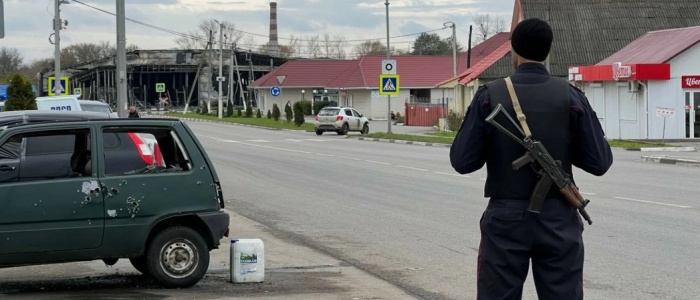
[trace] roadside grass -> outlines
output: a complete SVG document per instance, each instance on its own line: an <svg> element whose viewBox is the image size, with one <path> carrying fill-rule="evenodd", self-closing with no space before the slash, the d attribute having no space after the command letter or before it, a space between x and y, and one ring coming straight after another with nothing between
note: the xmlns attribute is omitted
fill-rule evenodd
<svg viewBox="0 0 700 300"><path fill-rule="evenodd" d="M185 114L174 112L165 113L165 116L179 118L189 118L207 120L228 122L232 123L250 125L278 129L282 129L303 130L313 132L314 128L313 124L309 123L305 123L300 126L296 126L293 121L288 122L282 117L278 122L273 119L269 119L265 116L258 118L254 116L250 118L234 116L235 117L224 117L220 119L215 115L202 115L194 113L189 113Z"/></svg>
<svg viewBox="0 0 700 300"><path fill-rule="evenodd" d="M439 132L430 132L423 135L413 135L399 134L373 133L365 136L365 137L400 140L407 140L420 142L439 143L451 144L457 132L449 132L441 131ZM651 147L676 147L674 146L663 143L613 139L615 140L608 140L610 146L613 147L628 149Z"/></svg>

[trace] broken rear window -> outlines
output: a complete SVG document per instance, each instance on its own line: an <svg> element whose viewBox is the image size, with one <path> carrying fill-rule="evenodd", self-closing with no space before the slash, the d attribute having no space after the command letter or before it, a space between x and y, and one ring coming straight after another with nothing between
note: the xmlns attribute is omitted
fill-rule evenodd
<svg viewBox="0 0 700 300"><path fill-rule="evenodd" d="M170 128L161 127L136 128L124 126L104 128L102 136L109 136L109 139L104 139L105 144L109 144L112 147L105 147L105 174L109 176L156 173L164 173L188 171L192 169L192 165L177 136Z"/></svg>

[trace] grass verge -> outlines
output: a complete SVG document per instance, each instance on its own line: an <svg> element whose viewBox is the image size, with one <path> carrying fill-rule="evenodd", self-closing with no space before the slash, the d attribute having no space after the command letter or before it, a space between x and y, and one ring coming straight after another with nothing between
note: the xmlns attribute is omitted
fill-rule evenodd
<svg viewBox="0 0 700 300"><path fill-rule="evenodd" d="M383 133L373 133L365 136L365 137L400 140L407 140L420 142L439 143L451 144L457 132L446 132L442 131L440 132L431 132L424 135L389 134ZM628 140L608 140L611 147L630 149L652 147L676 147L671 145L655 142L634 141Z"/></svg>
<svg viewBox="0 0 700 300"><path fill-rule="evenodd" d="M165 116L179 118L189 118L207 120L228 122L232 123L250 125L278 129L288 129L297 130L314 131L314 126L310 123L305 123L300 126L296 126L293 121L289 122L281 118L278 122L273 119L269 119L265 116L258 118L254 116L252 118L240 117L224 117L221 119L214 115L201 115L194 113L188 113L183 115L182 113L166 113Z"/></svg>

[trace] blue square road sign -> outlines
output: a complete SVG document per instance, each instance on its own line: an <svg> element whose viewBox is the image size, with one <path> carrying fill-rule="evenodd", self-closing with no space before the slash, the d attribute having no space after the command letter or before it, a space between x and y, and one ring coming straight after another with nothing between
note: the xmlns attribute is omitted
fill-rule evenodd
<svg viewBox="0 0 700 300"><path fill-rule="evenodd" d="M379 86L379 95L395 96L399 96L400 86L400 82L399 75L391 74L380 75Z"/></svg>

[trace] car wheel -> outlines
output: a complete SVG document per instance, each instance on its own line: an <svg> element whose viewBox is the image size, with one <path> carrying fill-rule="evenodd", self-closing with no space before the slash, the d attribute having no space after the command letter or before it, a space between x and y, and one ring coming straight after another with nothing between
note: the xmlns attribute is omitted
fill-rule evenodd
<svg viewBox="0 0 700 300"><path fill-rule="evenodd" d="M347 135L349 131L349 127L347 123L346 123L340 128L342 129L338 131L338 135Z"/></svg>
<svg viewBox="0 0 700 300"><path fill-rule="evenodd" d="M369 127L368 123L365 123L361 132L361 134L368 134L369 132Z"/></svg>
<svg viewBox="0 0 700 300"><path fill-rule="evenodd" d="M318 135L322 135L323 133L323 131L321 130L317 130L314 132Z"/></svg>
<svg viewBox="0 0 700 300"><path fill-rule="evenodd" d="M188 227L172 227L164 230L157 235L151 242L148 248L147 261L148 268L153 277L162 285L168 288L184 288L192 286L199 282L206 272L209 264L210 256L206 243L200 234Z"/></svg>
<svg viewBox="0 0 700 300"><path fill-rule="evenodd" d="M132 266L138 271L144 275L150 276L151 275L148 269L146 257L145 255L139 257L131 258L129 259Z"/></svg>

